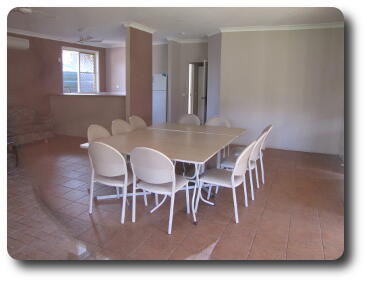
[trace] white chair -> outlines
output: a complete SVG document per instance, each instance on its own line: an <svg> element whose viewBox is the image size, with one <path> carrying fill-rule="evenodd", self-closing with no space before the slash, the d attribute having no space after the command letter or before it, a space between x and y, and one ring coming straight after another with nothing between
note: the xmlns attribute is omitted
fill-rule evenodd
<svg viewBox="0 0 367 283"><path fill-rule="evenodd" d="M92 166L92 174L90 190L89 207L89 213L92 214L93 210L93 200L94 184L97 183L118 188L122 187L122 199L121 222L124 224L127 193L127 186L132 183L132 173L128 171L125 159L123 155L111 146L101 142L91 142L88 151Z"/></svg>
<svg viewBox="0 0 367 283"><path fill-rule="evenodd" d="M205 125L210 126L220 126L230 128L231 126L230 122L226 119L218 116L216 117L214 117L206 121ZM229 154L229 146L227 146L227 147L223 149L223 157L228 156ZM226 153L227 150L227 155Z"/></svg>
<svg viewBox="0 0 367 283"><path fill-rule="evenodd" d="M265 136L261 145L260 151L259 155L261 168L262 176L262 183L265 184L265 178L263 162L263 156L264 152L263 152L266 148L266 142L269 134L273 127L272 125L268 125L262 132L260 135L260 136L264 134ZM235 150L233 154L235 155L235 156L239 154L239 149L241 148L237 148L237 150Z"/></svg>
<svg viewBox="0 0 367 283"><path fill-rule="evenodd" d="M218 116L219 117L214 117L206 121L205 125L212 126L220 126L227 127L227 128L231 127L231 126L230 122L226 119Z"/></svg>
<svg viewBox="0 0 367 283"><path fill-rule="evenodd" d="M261 145L263 144L263 140L265 137L266 133L263 133L254 141L254 145L250 155L248 167L249 171L250 178L251 192L251 197L253 201L254 199L254 193L252 175L252 169L255 169L257 188L259 188L258 172L257 165L257 161L259 158L261 150ZM232 155L222 161L220 167L224 169L233 169L235 165L236 156Z"/></svg>
<svg viewBox="0 0 367 283"><path fill-rule="evenodd" d="M102 126L96 124L92 124L88 127L87 132L88 143L85 143L81 145L82 148L87 149L89 148L90 143L99 139L102 138L110 137L111 135L107 129ZM120 188L116 187L116 194L119 195L119 189ZM91 161L90 159L91 164L92 174L92 179L93 177L93 166Z"/></svg>
<svg viewBox="0 0 367 283"><path fill-rule="evenodd" d="M256 142L253 142L243 150L243 151L238 157L235 163L234 169L232 171L221 169L210 169L205 172L200 178L199 185L199 191L198 196L196 200L195 211L197 210L198 206L199 197L201 193L201 189L204 184L214 185L232 189L232 193L234 210L235 222L239 224L238 214L236 192L236 187L243 183L244 197L244 203L245 207L248 207L247 191L246 184L246 172L248 169L248 161L251 153Z"/></svg>
<svg viewBox="0 0 367 283"><path fill-rule="evenodd" d="M193 114L186 114L180 118L178 122L179 124L194 125L200 125L200 121L199 117Z"/></svg>
<svg viewBox="0 0 367 283"><path fill-rule="evenodd" d="M137 116L134 115L129 117L129 122L133 129L146 128L147 126L146 122L141 118L142 117Z"/></svg>
<svg viewBox="0 0 367 283"><path fill-rule="evenodd" d="M110 137L111 135L109 131L105 128L102 126L95 124L93 124L88 127L87 134L88 141L89 143L96 140L101 138Z"/></svg>
<svg viewBox="0 0 367 283"><path fill-rule="evenodd" d="M266 142L269 134L273 127L272 125L268 125L263 131L264 134L265 132L265 138L264 136L263 141L261 145L260 152L260 161L262 176L262 183L265 184L265 176L263 162L263 157L264 151L266 148Z"/></svg>
<svg viewBox="0 0 367 283"><path fill-rule="evenodd" d="M182 176L176 175L174 166L171 160L164 154L156 150L143 147L136 147L131 153L130 157L133 173L133 193L132 216L132 222L135 222L136 208L136 199L135 195L136 189L142 189L152 193L165 195L160 203L151 211L151 213L161 206L167 197L167 196L171 197L170 210L168 228L168 234L171 234L172 228L175 195L177 191L184 189L186 190L186 208L188 215L190 212L188 181Z"/></svg>
<svg viewBox="0 0 367 283"><path fill-rule="evenodd" d="M112 121L111 129L112 135L117 135L124 134L133 130L133 127L127 122L121 119L116 119Z"/></svg>
<svg viewBox="0 0 367 283"><path fill-rule="evenodd" d="M89 145L89 143L100 138L108 137L111 136L107 129L101 126L96 124L93 124L89 126L87 130L87 134L88 142L86 143L80 144L80 148L84 149L88 149Z"/></svg>

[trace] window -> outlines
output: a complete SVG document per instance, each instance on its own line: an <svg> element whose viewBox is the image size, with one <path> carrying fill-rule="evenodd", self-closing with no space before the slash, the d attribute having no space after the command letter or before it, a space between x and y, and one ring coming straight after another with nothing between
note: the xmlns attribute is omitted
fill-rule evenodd
<svg viewBox="0 0 367 283"><path fill-rule="evenodd" d="M94 93L99 92L98 60L98 52L96 51L78 49L68 48L62 48L62 59L63 81L63 87L64 93Z"/></svg>

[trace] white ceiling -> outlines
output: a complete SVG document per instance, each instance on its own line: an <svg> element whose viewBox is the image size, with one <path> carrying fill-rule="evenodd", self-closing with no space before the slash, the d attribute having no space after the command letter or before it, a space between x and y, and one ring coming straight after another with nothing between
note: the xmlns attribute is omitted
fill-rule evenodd
<svg viewBox="0 0 367 283"><path fill-rule="evenodd" d="M84 29L87 34L99 39L103 39L103 43L96 44L97 46L106 47L121 46L125 40L125 31L124 24L132 22L142 24L155 30L153 37L154 42L160 42L170 38L176 38L182 40L196 40L205 39L207 35L219 32L219 28L294 25L314 25L324 23L332 23L343 22L343 16L340 11L335 8L251 8L247 7L203 8L166 8L104 7L94 8L80 7L76 8L50 7L46 8L34 8L55 17L48 17L40 13L24 14L12 11L8 17L8 30L19 30L61 40L74 42L79 39L79 28Z"/></svg>

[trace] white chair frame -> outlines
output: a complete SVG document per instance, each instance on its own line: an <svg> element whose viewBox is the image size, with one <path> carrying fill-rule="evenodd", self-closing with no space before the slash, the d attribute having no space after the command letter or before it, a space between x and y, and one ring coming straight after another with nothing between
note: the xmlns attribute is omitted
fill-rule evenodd
<svg viewBox="0 0 367 283"><path fill-rule="evenodd" d="M253 142L246 147L237 159L235 165L234 169L233 169L230 177L231 179L231 185L226 187L232 189L232 193L234 210L235 222L239 224L238 210L237 205L236 186L234 179L237 176L241 176L242 180L237 186L243 184L244 200L244 207L248 207L247 189L246 182L246 172L248 168L248 160L255 144L255 142ZM219 183L210 182L206 177L205 172L200 178L199 183L199 192L198 196L200 195L202 187L205 183L207 184L216 185L219 189ZM195 207L195 213L197 213L199 198L197 196ZM212 169L215 170L225 170L223 169Z"/></svg>
<svg viewBox="0 0 367 283"><path fill-rule="evenodd" d="M116 182L112 177L120 176L124 176L122 191L122 200L121 219L121 223L124 223L125 219L125 215L127 196L128 176L128 172L125 158L121 153L111 146L104 143L98 142L92 142L88 148L88 152L91 163L93 170L92 170L90 190L89 205L89 213L92 214L93 212L93 199L94 187L95 183L100 183L106 185L115 187L117 190L117 195L119 195L119 191L118 189L121 184L120 182ZM99 151L103 151L103 150L110 154L111 159L111 163L105 160L98 160ZM102 176L104 179L102 180L95 176L97 171L98 176ZM111 170L111 173L105 173ZM102 164L98 164L99 161Z"/></svg>
<svg viewBox="0 0 367 283"><path fill-rule="evenodd" d="M156 205L150 212L152 213L160 207L165 201L168 196L171 198L170 207L169 219L168 224L168 234L172 233L173 218L174 208L175 194L181 189L177 190L176 185L176 179L175 168L173 163L167 156L160 152L156 150L150 148L142 147L137 147L132 151L130 156L133 173L133 190L132 213L132 222L135 223L136 219L136 189L141 189L155 194ZM161 162L165 164L167 168L165 169L166 173L169 171L170 177L165 174L161 176L149 177L153 175L152 174L144 180L144 177L137 173L136 158L140 159L140 155L136 157L137 154L148 153L146 152L150 152L157 157L157 164L159 164L158 158L161 158ZM148 179L155 179L155 183L151 183L157 185L161 184L172 183L170 191L163 191L153 190L149 188L142 186L140 182L136 179L138 179L146 183L150 183ZM190 206L188 184L188 180L185 185L186 197L186 211L188 215L190 212ZM158 195L161 194L165 196L158 204ZM149 175L151 173L145 173Z"/></svg>

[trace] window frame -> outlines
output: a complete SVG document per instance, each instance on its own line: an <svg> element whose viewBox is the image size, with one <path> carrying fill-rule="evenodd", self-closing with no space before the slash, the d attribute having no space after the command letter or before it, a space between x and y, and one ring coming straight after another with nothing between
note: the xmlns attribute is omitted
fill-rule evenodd
<svg viewBox="0 0 367 283"><path fill-rule="evenodd" d="M64 77L62 77L63 89L63 94L67 95L70 94L76 94L74 95L83 94L90 94L99 93L100 91L100 82L99 61L99 51L95 50L86 49L78 48L63 46L61 50L61 69L63 69L63 63L62 58L63 58L62 54L64 50L70 51L74 51L79 53L90 54L95 56L95 66L96 86L96 91L94 92L80 92L80 66L79 62L80 58L80 54L78 57L78 92L74 93L65 93L64 90Z"/></svg>

